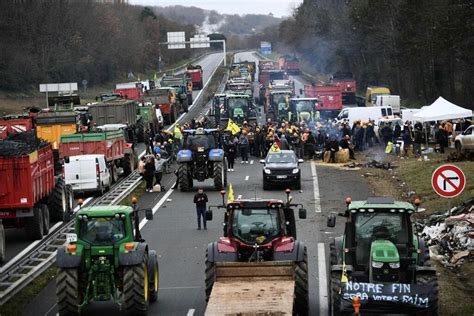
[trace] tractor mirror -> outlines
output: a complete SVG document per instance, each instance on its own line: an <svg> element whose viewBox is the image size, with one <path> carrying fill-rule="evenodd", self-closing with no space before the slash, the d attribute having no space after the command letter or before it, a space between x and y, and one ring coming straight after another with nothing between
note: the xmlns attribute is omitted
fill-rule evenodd
<svg viewBox="0 0 474 316"><path fill-rule="evenodd" d="M327 219L327 227L331 227L331 228L335 227L336 222L336 218L335 214L331 213L331 215L330 213Z"/></svg>
<svg viewBox="0 0 474 316"><path fill-rule="evenodd" d="M153 215L154 217L152 209L145 209L145 218L148 220L153 220Z"/></svg>
<svg viewBox="0 0 474 316"><path fill-rule="evenodd" d="M213 213L211 209L208 209L206 212L206 220L208 221L212 221L213 217Z"/></svg>
<svg viewBox="0 0 474 316"><path fill-rule="evenodd" d="M306 209L302 208L300 208L299 211L299 218L302 219L306 219L307 217L307 213Z"/></svg>
<svg viewBox="0 0 474 316"><path fill-rule="evenodd" d="M70 161L69 156L65 156L64 158L64 162L67 163L71 162Z"/></svg>
<svg viewBox="0 0 474 316"><path fill-rule="evenodd" d="M260 162L261 164L265 164L265 160L263 159L261 159Z"/></svg>

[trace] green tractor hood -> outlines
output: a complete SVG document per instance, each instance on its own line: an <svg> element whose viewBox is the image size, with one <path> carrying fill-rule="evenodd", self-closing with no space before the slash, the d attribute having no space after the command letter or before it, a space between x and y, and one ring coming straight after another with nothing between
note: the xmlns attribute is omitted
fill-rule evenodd
<svg viewBox="0 0 474 316"><path fill-rule="evenodd" d="M371 260L375 262L391 263L392 262L399 262L399 254L397 249L395 245L391 241L385 240L374 240L371 245Z"/></svg>

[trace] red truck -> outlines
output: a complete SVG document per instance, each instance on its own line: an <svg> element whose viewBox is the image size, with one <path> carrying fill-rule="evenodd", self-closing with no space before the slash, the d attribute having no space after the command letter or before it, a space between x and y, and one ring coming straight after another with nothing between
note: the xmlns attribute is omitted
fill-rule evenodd
<svg viewBox="0 0 474 316"><path fill-rule="evenodd" d="M337 85L341 86L342 90L342 105L353 106L357 105L356 98L356 81L352 73L348 72L336 72L331 76L330 81L331 84Z"/></svg>
<svg viewBox="0 0 474 316"><path fill-rule="evenodd" d="M187 77L191 78L192 83L193 87L193 90L201 90L203 87L203 74L202 67L199 65L194 65L196 66L189 65L185 73Z"/></svg>
<svg viewBox="0 0 474 316"><path fill-rule="evenodd" d="M26 115L24 116L11 116L3 117L0 121L0 139L2 140L6 139L8 135L12 135L12 134L30 131L33 128L32 119Z"/></svg>
<svg viewBox="0 0 474 316"><path fill-rule="evenodd" d="M280 68L284 70L289 74L296 75L300 74L300 67L298 59L294 56L290 55L284 55L279 58L281 64Z"/></svg>
<svg viewBox="0 0 474 316"><path fill-rule="evenodd" d="M114 92L112 93L118 94L123 98L130 100L142 101L143 99L143 87L141 83L139 82L131 82L129 83L124 83L116 84L116 89L112 91Z"/></svg>
<svg viewBox="0 0 474 316"><path fill-rule="evenodd" d="M321 112L325 112L326 116L331 117L335 117L342 109L342 90L341 86L337 85L328 84L326 85L304 85L304 93L306 98L317 98L319 101L316 110Z"/></svg>
<svg viewBox="0 0 474 316"><path fill-rule="evenodd" d="M4 233L4 228L24 228L28 237L32 239L40 239L49 232L50 218L54 221L60 221L69 216L73 206L73 197L71 187L65 186L61 176L55 176L54 167L53 149L51 144L37 140L32 131L28 133L21 133L22 139L7 140L0 142L0 260L4 259L5 242ZM31 150L33 146L37 146L35 150ZM30 135L23 138L24 134Z"/></svg>
<svg viewBox="0 0 474 316"><path fill-rule="evenodd" d="M124 131L111 124L109 129L107 125L99 127L104 130L99 132L80 133L62 136L59 148L59 156L61 160L71 156L85 155L89 154L104 155L106 160L109 171L112 178L112 182L118 182L118 173L117 168L122 168L124 176L128 176L136 168L137 163L132 144L125 142Z"/></svg>

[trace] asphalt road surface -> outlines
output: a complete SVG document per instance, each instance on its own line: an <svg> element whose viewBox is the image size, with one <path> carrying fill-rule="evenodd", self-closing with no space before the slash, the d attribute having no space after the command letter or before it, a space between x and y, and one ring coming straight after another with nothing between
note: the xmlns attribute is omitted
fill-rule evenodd
<svg viewBox="0 0 474 316"><path fill-rule="evenodd" d="M155 249L159 255L160 277L160 285L158 301L150 305L149 315L203 315L206 307L204 289L204 269L205 251L208 243L214 241L222 235L223 213L214 210L214 220L208 223L208 230L197 230L195 206L192 202L195 191L186 192L170 189L176 178L173 174L165 175L163 183L168 191L160 193L145 193L139 203L139 207L151 207L156 211L154 221L148 222L142 227L142 234L149 244L150 249ZM340 217L335 229L326 228L326 217L331 212L342 211L345 207L344 199L350 195L354 200L367 198L368 190L364 178L354 171L345 171L313 161L306 161L301 164L302 174L302 190L292 192L294 202L303 204L307 210L308 218L304 220L297 220L298 238L306 243L308 249L310 302L310 315L327 315L328 308L327 291L328 243L331 237L342 232L343 222ZM259 158L251 157L249 164L240 164L240 158L236 163L234 172L228 173L229 183L233 183L235 198L276 198L285 199L284 187L271 191L262 191L262 166L259 162ZM57 311L55 303L55 286L53 280L26 308L24 315L56 315ZM112 303L93 303L83 312L88 315L119 315L120 309ZM209 197L209 204L214 205L221 203L221 196L213 187L212 179L201 183L194 182L195 188L202 187Z"/></svg>

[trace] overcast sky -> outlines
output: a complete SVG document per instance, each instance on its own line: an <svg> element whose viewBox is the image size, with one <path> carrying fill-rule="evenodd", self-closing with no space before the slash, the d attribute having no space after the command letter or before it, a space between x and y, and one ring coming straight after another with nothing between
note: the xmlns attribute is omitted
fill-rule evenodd
<svg viewBox="0 0 474 316"><path fill-rule="evenodd" d="M304 0L129 0L129 4L135 4L151 6L169 6L173 5L194 6L210 10L215 10L220 13L235 14L266 14L273 13L275 17L288 16L291 14L291 9L299 5Z"/></svg>

